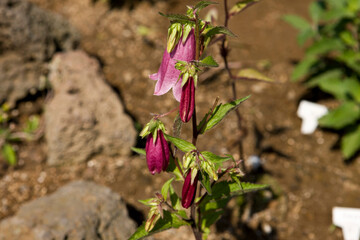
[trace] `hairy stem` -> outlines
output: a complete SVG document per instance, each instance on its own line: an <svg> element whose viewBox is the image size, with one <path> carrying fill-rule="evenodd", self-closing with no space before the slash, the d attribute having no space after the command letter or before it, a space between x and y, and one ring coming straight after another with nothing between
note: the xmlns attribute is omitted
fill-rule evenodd
<svg viewBox="0 0 360 240"><path fill-rule="evenodd" d="M227 60L229 50L226 44L227 42L227 37L225 34L221 45L221 54L224 62L225 68L228 74L231 81L232 96L233 100L237 100L236 82L237 78L233 75L231 71L228 62L228 58ZM243 142L243 138L242 134L239 138L238 142L239 156L242 161L241 162L241 167L246 174L246 168L244 158ZM241 115L238 109L234 109L237 117L237 124L240 135L243 132L242 119ZM224 0L224 7L225 15L224 26L228 28L228 22L230 17L228 9L228 1Z"/></svg>

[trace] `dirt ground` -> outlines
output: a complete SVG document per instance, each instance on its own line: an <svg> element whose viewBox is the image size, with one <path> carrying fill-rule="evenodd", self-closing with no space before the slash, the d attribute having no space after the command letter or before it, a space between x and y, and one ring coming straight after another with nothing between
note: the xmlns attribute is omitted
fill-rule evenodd
<svg viewBox="0 0 360 240"><path fill-rule="evenodd" d="M276 83L248 82L238 82L237 96L253 95L239 108L249 135L244 140L245 159L252 155L259 155L263 161L263 170L253 176L272 187L272 196L266 206L260 209L253 208L251 216L244 220L236 201L232 201L226 215L217 225L216 231L220 239L277 239L281 240L296 239L342 239L341 229L332 227L332 210L333 206L360 207L360 156L345 164L338 149L338 134L318 128L314 134L304 136L300 132L301 119L295 116L300 99L310 99L331 107L334 103L314 91L307 90L299 83L292 83L289 78L295 62L301 58L303 51L296 43L296 31L280 19L285 14L297 14L308 18L307 10L310 0L263 0L230 21L230 29L239 37L230 40L231 51L230 60L243 66L257 68L273 79ZM81 48L100 60L107 80L119 93L128 112L139 126L145 124L150 118L150 112L167 112L177 104L170 94L159 97L152 96L155 82L146 77L157 71L165 44L168 21L158 15L158 11L180 13L185 10L184 3L190 4L196 1L112 1L30 0L39 6L62 15L70 21L82 34ZM0 219L12 215L22 203L49 194L73 179L89 179L107 186L119 193L128 204L133 218L140 222L148 210L136 200L151 197L161 186L167 176L153 176L147 172L145 160L138 156L117 159L97 158L76 166L46 167L46 146L44 138L36 142L23 144L18 147L19 163L14 169L3 166L0 172ZM235 114L230 114L225 121L205 137L200 137L198 148L221 154L229 153L238 158L237 145L238 134ZM197 98L199 116L203 115L212 104L217 95L223 103L229 100L231 91L225 71L219 71L200 83ZM45 97L40 95L22 101L19 106L20 115L24 117L34 113L42 113ZM220 63L219 46L214 45L211 50ZM175 115L163 119L169 130ZM190 132L186 126L182 135L190 138ZM217 8L222 22L222 3Z"/></svg>

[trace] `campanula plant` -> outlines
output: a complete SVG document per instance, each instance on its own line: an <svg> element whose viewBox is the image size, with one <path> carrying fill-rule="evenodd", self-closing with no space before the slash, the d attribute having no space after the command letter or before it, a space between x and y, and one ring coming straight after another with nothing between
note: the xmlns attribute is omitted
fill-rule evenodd
<svg viewBox="0 0 360 240"><path fill-rule="evenodd" d="M134 149L134 151L146 155L147 164L151 175L165 171L171 173L173 177L166 181L160 191L155 193L153 198L139 201L150 208L147 220L142 224L130 238L131 240L140 239L160 231L183 226L190 226L196 240L206 239L210 231L210 226L220 218L228 201L234 196L266 188L268 186L249 183L241 181L242 173L240 161L235 161L231 155L221 156L197 147L198 136L205 134L224 119L227 114L237 108L241 103L249 98L248 96L223 104L218 104L217 100L201 120L197 121L196 102L196 90L198 86L199 75L204 68L218 67L216 61L210 56L204 57L206 48L215 37L235 36L230 30L222 26L215 26L199 18L199 11L216 2L200 1L194 6L188 6L186 14L160 14L170 20L167 42L160 67L158 72L149 77L156 81L154 95L161 95L167 93L172 87L174 97L179 103L175 109L167 113L155 115L140 133L141 137L146 138L146 149ZM191 123L193 132L191 141L180 138L177 133L170 134L159 119L174 111L178 111L173 129L180 129L183 123ZM245 8L258 0L247 0L236 4L233 9L237 10ZM181 185L181 192L177 192L174 187L175 183ZM225 168L222 163L229 161Z"/></svg>

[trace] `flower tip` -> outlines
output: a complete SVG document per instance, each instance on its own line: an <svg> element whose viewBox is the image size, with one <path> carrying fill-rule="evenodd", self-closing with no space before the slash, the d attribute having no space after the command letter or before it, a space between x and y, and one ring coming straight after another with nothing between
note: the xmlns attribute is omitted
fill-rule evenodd
<svg viewBox="0 0 360 240"><path fill-rule="evenodd" d="M154 73L154 74L149 75L149 78L156 81L159 80L158 77L158 73Z"/></svg>

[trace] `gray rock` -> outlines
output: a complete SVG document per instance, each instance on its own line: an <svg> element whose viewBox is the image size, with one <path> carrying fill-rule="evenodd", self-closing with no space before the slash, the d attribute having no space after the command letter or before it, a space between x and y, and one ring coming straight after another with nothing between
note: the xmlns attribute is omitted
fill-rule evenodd
<svg viewBox="0 0 360 240"><path fill-rule="evenodd" d="M119 195L113 192L107 187L97 185L90 182L79 181L68 184L51 195L34 200L22 206L15 216L6 219L0 222L0 240L83 240L118 240L127 239L134 232L136 227L134 222L128 216L127 210Z"/></svg>
<svg viewBox="0 0 360 240"><path fill-rule="evenodd" d="M45 74L47 69L46 62L49 61L56 51L69 50L73 49L78 43L80 38L78 32L65 20L60 16L56 14L47 12L24 0L1 0L0 5L0 102L6 100L12 107L17 100L26 96L31 88L38 88L40 81L40 77Z"/></svg>
<svg viewBox="0 0 360 240"><path fill-rule="evenodd" d="M57 165L65 163L77 163L86 161L95 155L103 155L107 156L126 155L130 154L130 148L134 145L136 138L136 133L131 120L124 112L123 107L118 97L112 89L106 83L100 70L99 63L93 58L91 58L81 51L76 51L65 53L57 54L50 65L50 72L49 79L56 95L46 107L45 112L46 129L45 133L48 145L48 164L53 165Z"/></svg>

